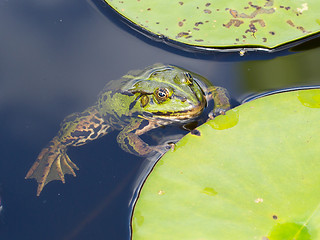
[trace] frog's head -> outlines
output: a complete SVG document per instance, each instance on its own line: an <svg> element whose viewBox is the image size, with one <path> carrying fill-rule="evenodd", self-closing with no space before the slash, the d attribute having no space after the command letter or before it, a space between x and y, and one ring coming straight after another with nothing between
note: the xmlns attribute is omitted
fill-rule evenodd
<svg viewBox="0 0 320 240"><path fill-rule="evenodd" d="M186 70L170 65L157 64L145 69L140 75L136 77L125 87L128 92L135 95L135 100L131 103L130 108L133 113L143 114L145 117L156 118L173 121L178 120L185 120L193 118L201 114L206 105L206 98L204 93L199 84L199 78L201 76L191 73Z"/></svg>

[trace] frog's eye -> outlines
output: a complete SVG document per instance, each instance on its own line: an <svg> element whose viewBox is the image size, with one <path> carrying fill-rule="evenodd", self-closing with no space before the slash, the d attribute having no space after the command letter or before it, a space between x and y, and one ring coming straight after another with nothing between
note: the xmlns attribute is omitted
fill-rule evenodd
<svg viewBox="0 0 320 240"><path fill-rule="evenodd" d="M169 96L169 90L166 88L158 88L155 92L155 96L158 102L162 102L166 100Z"/></svg>
<svg viewBox="0 0 320 240"><path fill-rule="evenodd" d="M142 95L140 99L140 101L141 107L145 107L149 102L149 97L146 95Z"/></svg>
<svg viewBox="0 0 320 240"><path fill-rule="evenodd" d="M192 85L193 81L193 79L192 75L188 72L184 72L184 79L186 84L188 85Z"/></svg>

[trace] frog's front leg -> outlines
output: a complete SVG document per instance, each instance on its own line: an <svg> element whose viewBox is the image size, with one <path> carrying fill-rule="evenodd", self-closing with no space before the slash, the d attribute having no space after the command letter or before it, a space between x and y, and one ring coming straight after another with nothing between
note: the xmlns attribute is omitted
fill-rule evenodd
<svg viewBox="0 0 320 240"><path fill-rule="evenodd" d="M39 196L45 185L51 181L56 180L60 180L64 183L65 182L64 175L69 174L76 176L74 170L79 168L71 161L66 152L68 146L79 146L104 135L111 131L110 126L106 124L99 114L95 107L91 107L80 113L75 113L70 115L65 118L61 125L60 131L58 133L40 153L37 159L28 172L25 178L35 178L38 183L37 196Z"/></svg>
<svg viewBox="0 0 320 240"><path fill-rule="evenodd" d="M217 116L223 114L225 114L226 111L230 109L230 100L229 95L226 89L221 87L209 86L206 93L207 99L208 101L213 100L214 102L214 109L209 113L209 117L212 119Z"/></svg>
<svg viewBox="0 0 320 240"><path fill-rule="evenodd" d="M124 128L118 135L117 137L117 141L122 149L127 152L138 156L146 156L153 152L157 152L164 153L165 151L165 147L155 146L151 146L142 140L139 136L150 130L161 126L155 121L151 121L144 119L134 119L131 123Z"/></svg>

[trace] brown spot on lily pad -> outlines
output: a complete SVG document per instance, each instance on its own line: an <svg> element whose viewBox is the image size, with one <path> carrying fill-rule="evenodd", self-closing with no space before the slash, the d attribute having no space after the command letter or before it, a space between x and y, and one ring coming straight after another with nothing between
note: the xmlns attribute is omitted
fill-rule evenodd
<svg viewBox="0 0 320 240"><path fill-rule="evenodd" d="M189 33L187 32L182 32L178 33L178 35L176 37L176 38L185 37L189 35Z"/></svg>
<svg viewBox="0 0 320 240"><path fill-rule="evenodd" d="M235 10L230 9L229 12L234 18L237 18L238 16L238 12Z"/></svg>
<svg viewBox="0 0 320 240"><path fill-rule="evenodd" d="M290 20L285 21L291 26L294 27L295 26L293 22Z"/></svg>
<svg viewBox="0 0 320 240"><path fill-rule="evenodd" d="M236 27L238 27L242 24L245 23L241 20L235 19L231 19L227 24L223 24L224 27L229 28L233 25Z"/></svg>
<svg viewBox="0 0 320 240"><path fill-rule="evenodd" d="M250 32L254 34L256 31L257 33L257 29L253 23L250 23L249 25L249 29L248 29L244 32L246 33Z"/></svg>
<svg viewBox="0 0 320 240"><path fill-rule="evenodd" d="M261 27L265 27L266 25L264 21L265 20L260 19L256 19L256 20L249 21L252 23L259 23Z"/></svg>
<svg viewBox="0 0 320 240"><path fill-rule="evenodd" d="M203 22L199 21L201 22L197 22L196 21L195 26L201 25L199 24L203 24Z"/></svg>
<svg viewBox="0 0 320 240"><path fill-rule="evenodd" d="M271 14L275 12L275 9L274 8L270 8L268 9L255 5L252 4L252 2L249 2L249 5L257 10L254 11L249 15L245 13L242 13L238 15L238 17L243 18L254 18L259 14Z"/></svg>
<svg viewBox="0 0 320 240"><path fill-rule="evenodd" d="M303 32L303 33L307 33L309 31L305 30L305 28L301 26L297 26L290 20L285 21L292 27L294 27L299 30Z"/></svg>
<svg viewBox="0 0 320 240"><path fill-rule="evenodd" d="M274 0L266 0L266 2L264 6L264 7L268 7L273 6Z"/></svg>

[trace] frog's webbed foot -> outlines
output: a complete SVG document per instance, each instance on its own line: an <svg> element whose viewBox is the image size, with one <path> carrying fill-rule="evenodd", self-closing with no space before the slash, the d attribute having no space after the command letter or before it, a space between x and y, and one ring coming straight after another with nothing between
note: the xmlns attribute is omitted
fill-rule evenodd
<svg viewBox="0 0 320 240"><path fill-rule="evenodd" d="M59 141L56 137L50 141L49 145L41 151L37 159L26 175L25 179L34 178L38 183L37 196L39 196L45 185L51 181L56 180L61 180L64 184L65 182L64 174L71 174L74 176L76 176L74 169L79 170L77 166L72 162L66 153L67 148L59 142Z"/></svg>
<svg viewBox="0 0 320 240"><path fill-rule="evenodd" d="M230 98L228 93L227 90L221 87L217 87L211 86L207 89L207 100L209 101L212 99L214 103L214 108L208 115L209 119L214 119L216 116L221 115L225 115L225 112L229 110L230 108Z"/></svg>

